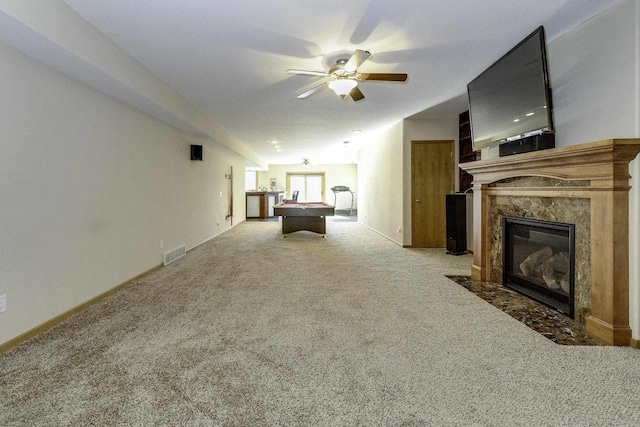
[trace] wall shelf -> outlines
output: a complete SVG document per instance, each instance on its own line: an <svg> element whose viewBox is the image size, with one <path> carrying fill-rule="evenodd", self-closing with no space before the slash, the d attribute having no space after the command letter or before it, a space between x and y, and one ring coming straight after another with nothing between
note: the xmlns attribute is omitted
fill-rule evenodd
<svg viewBox="0 0 640 427"><path fill-rule="evenodd" d="M458 163L460 164L479 160L480 157L479 152L473 151L471 132L471 126L469 116L469 111L467 110L459 115L459 137L458 142L459 146L458 157ZM459 168L459 191L464 192L472 187L472 176L461 168Z"/></svg>

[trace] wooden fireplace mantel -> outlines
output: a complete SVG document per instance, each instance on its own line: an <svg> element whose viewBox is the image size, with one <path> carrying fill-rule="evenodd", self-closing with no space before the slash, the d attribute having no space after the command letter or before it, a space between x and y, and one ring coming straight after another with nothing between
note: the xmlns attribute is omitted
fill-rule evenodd
<svg viewBox="0 0 640 427"><path fill-rule="evenodd" d="M629 181L630 177L628 165L640 151L640 139L612 139L607 140L545 150L511 156L460 164L461 168L473 175L474 207L474 262L472 268L472 277L487 281L489 268L489 198L501 195L523 196L585 198L590 199L591 213L591 314L586 320L587 333L614 345L630 345L631 331L629 324ZM539 176L571 181L581 181L579 185L569 185L554 187L490 187L489 184L506 179L526 176Z"/></svg>

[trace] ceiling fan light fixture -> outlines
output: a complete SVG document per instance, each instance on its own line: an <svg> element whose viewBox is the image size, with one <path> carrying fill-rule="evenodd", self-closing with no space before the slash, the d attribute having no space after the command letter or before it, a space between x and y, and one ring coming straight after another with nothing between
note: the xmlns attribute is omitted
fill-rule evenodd
<svg viewBox="0 0 640 427"><path fill-rule="evenodd" d="M343 98L351 92L357 85L357 81L351 79L345 78L339 78L330 82L329 82L328 86L339 96Z"/></svg>

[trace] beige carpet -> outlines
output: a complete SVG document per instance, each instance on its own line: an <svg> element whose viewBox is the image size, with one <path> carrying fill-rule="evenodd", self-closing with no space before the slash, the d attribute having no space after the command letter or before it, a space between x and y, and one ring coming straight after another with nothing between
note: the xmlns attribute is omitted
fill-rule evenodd
<svg viewBox="0 0 640 427"><path fill-rule="evenodd" d="M157 271L10 352L0 356L0 425L165 425L312 426L460 425L530 426L636 426L640 424L640 351L627 348L558 346L443 276L469 273L470 257L447 256L443 250L405 250L355 222L329 222L327 239L304 233L281 239L278 223L246 222L207 243L174 264Z"/></svg>

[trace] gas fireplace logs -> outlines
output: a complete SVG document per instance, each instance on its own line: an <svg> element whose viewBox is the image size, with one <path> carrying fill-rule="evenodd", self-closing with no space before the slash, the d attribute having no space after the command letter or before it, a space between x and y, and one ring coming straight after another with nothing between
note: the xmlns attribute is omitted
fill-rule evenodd
<svg viewBox="0 0 640 427"><path fill-rule="evenodd" d="M560 289L568 293L570 290L569 265L569 253L565 252L560 252L553 255L553 251L550 247L546 247L530 254L519 266L520 269L524 276L535 278L541 278L549 289Z"/></svg>

